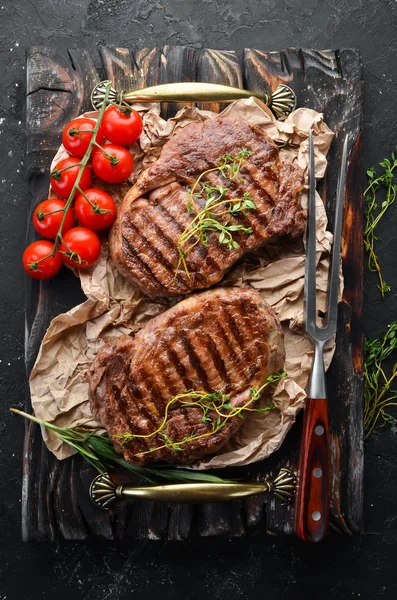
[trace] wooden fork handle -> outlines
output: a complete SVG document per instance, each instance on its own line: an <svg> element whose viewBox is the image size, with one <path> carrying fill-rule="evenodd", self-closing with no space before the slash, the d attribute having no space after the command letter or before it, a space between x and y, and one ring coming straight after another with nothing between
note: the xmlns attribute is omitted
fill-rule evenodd
<svg viewBox="0 0 397 600"><path fill-rule="evenodd" d="M328 402L326 398L307 398L305 409L299 468L299 480L296 498L296 519L295 523L297 535L304 541L318 542L325 536L328 524L329 496L329 440L328 417Z"/></svg>

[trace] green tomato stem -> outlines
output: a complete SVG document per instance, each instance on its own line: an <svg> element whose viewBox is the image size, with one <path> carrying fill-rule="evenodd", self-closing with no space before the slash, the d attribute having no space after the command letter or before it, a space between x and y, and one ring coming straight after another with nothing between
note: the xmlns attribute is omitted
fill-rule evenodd
<svg viewBox="0 0 397 600"><path fill-rule="evenodd" d="M111 85L111 83L107 84L103 103L100 110L96 124L93 130L92 129L93 134L86 152L80 163L80 169L72 188L63 210L64 213L60 225L54 244L54 248L51 255L54 256L62 239L62 232L65 222L68 209L71 207L75 193L79 186L83 171L87 164L91 155L92 148L96 143L96 139L103 117L106 108Z"/></svg>
<svg viewBox="0 0 397 600"><path fill-rule="evenodd" d="M94 145L99 148L102 152L109 160L112 166L114 166L118 164L120 162L118 158L115 156L109 153L99 144L95 141L94 140Z"/></svg>
<svg viewBox="0 0 397 600"><path fill-rule="evenodd" d="M80 187L76 188L84 198L89 204L92 208L94 213L102 215L111 212L110 210L101 208L96 204L90 201L88 197Z"/></svg>

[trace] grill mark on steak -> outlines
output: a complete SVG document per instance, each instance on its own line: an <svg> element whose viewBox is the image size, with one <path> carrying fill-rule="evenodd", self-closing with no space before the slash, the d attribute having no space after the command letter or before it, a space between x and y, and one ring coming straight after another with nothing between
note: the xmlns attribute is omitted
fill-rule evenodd
<svg viewBox="0 0 397 600"><path fill-rule="evenodd" d="M172 279L175 276L174 269L165 255L161 251L158 247L153 246L151 240L146 237L143 232L138 230L136 226L129 220L129 226L130 230L136 238L141 245L143 243L147 251L150 256L147 258L152 258L154 264L158 263L164 267L164 268L169 274ZM179 283L186 289L188 289L179 276L178 277ZM159 280L156 275L157 282Z"/></svg>
<svg viewBox="0 0 397 600"><path fill-rule="evenodd" d="M207 375L201 363L199 358L194 349L186 333L187 332L182 331L180 335L181 342L191 365L192 365L201 381L204 390L209 391L210 389L208 380Z"/></svg>
<svg viewBox="0 0 397 600"><path fill-rule="evenodd" d="M248 339L253 340L252 347L248 346L244 352L246 352L247 360L251 368L257 361L259 356L258 351L261 346L260 342L255 334L253 327L254 320L247 317L257 317L259 313L257 306L249 303L245 303L243 299L239 300L239 305L242 322L242 327L244 331L244 335L248 337ZM265 332L267 327L263 327L260 318L254 322L257 323L259 320L258 327L258 333L262 336Z"/></svg>
<svg viewBox="0 0 397 600"><path fill-rule="evenodd" d="M128 378L128 382L131 394L129 394L130 400L133 405L135 409L135 413L138 415L141 413L147 420L151 425L152 423L155 427L157 423L157 418L149 408L146 405L141 391L134 378L130 375ZM151 431L146 431L143 433L148 433Z"/></svg>
<svg viewBox="0 0 397 600"><path fill-rule="evenodd" d="M171 257L175 255L175 243L160 226L155 220L150 221L144 213L141 215L145 224L148 229L152 229L156 237L155 239L160 243L162 242L168 251ZM163 261L164 260L163 264L170 270L171 270L174 277L185 289L189 289L186 285L183 279L180 274L176 272L176 264L173 266L162 252ZM157 217L154 214L154 219Z"/></svg>
<svg viewBox="0 0 397 600"><path fill-rule="evenodd" d="M274 198L268 193L266 189L261 186L260 179L255 176L257 174L262 174L263 176L263 171L256 167L255 164L250 163L242 164L241 171L242 175L248 179L250 185L254 187L256 192L264 201L269 203L270 206L274 206L275 204Z"/></svg>
<svg viewBox="0 0 397 600"><path fill-rule="evenodd" d="M235 221L236 224L240 224L246 227L251 227L253 231L251 235L256 236L260 238L265 235L264 228L261 227L261 218L257 211L248 210L246 214L241 213L225 215L223 218L224 221ZM243 185L235 179L231 180L223 177L223 175L219 173L211 173L213 181L215 185L221 185L229 190L228 196L231 200L236 197L242 198L246 190L246 180ZM248 236L243 231L240 236Z"/></svg>
<svg viewBox="0 0 397 600"><path fill-rule="evenodd" d="M164 408L166 406L172 397L178 395L180 387L181 381L179 377L175 377L175 372L173 373L174 377L171 376L171 369L169 369L168 358L168 353L166 358L161 351L157 353L156 368L152 375L154 384L159 387L159 389L166 391L166 400L164 404ZM164 348L163 344L160 344L162 351Z"/></svg>
<svg viewBox="0 0 397 600"><path fill-rule="evenodd" d="M235 389L240 385L240 380L242 379L242 375L246 366L243 361L241 353L237 353L234 348L235 340L231 334L226 331L220 322L214 321L213 329L210 334L215 344L218 343L219 345L227 354L224 358L224 363L229 365L229 369L231 382L231 386Z"/></svg>
<svg viewBox="0 0 397 600"><path fill-rule="evenodd" d="M162 389L154 379L152 374L147 372L142 366L137 368L138 383L142 388L142 401L145 401L145 397L151 394L156 397L157 402L161 402L163 406L168 402L169 398L168 396L164 394ZM154 415L154 419L157 417Z"/></svg>
<svg viewBox="0 0 397 600"><path fill-rule="evenodd" d="M225 319L230 329L233 336L238 343L238 344L241 348L244 344L244 339L234 319L234 318L226 307L223 307L223 310L222 315Z"/></svg>
<svg viewBox="0 0 397 600"><path fill-rule="evenodd" d="M225 381L224 391L227 393L231 390L231 383L230 378L228 373L223 359L214 341L208 333L205 337L208 349L210 351L213 363L219 374L220 378Z"/></svg>
<svg viewBox="0 0 397 600"><path fill-rule="evenodd" d="M180 378L182 387L188 390L192 388L192 382L187 376L186 369L183 363L174 349L170 347L166 341L162 341L161 346L164 350L169 360L171 366L173 367ZM192 411L188 408L181 405L180 410L183 415L189 424L192 417L193 419ZM177 390L172 394L177 396Z"/></svg>
<svg viewBox="0 0 397 600"><path fill-rule="evenodd" d="M190 389L192 382L187 376L186 370L184 365L180 360L175 350L169 346L169 345L166 341L162 341L162 346L165 350L169 358L171 366L175 368L175 369L182 381L186 389Z"/></svg>
<svg viewBox="0 0 397 600"><path fill-rule="evenodd" d="M167 219L170 224L175 228L178 233L178 237L182 234L185 229L185 226L179 222L174 217L164 205L165 204L158 204L157 206L156 204L156 209L162 213Z"/></svg>
<svg viewBox="0 0 397 600"><path fill-rule="evenodd" d="M145 279L149 279L152 283L160 289L162 285L153 273L150 268L145 261L141 258L133 247L129 240L123 234L123 249L130 257L134 262L139 270L142 274Z"/></svg>
<svg viewBox="0 0 397 600"><path fill-rule="evenodd" d="M232 356L233 362L234 360L238 365L239 361L239 356L236 352L226 331L222 325L220 321L214 321L214 329L220 339L222 339L229 352ZM235 341L233 337L231 338Z"/></svg>
<svg viewBox="0 0 397 600"><path fill-rule="evenodd" d="M191 221L191 217L186 210L187 219L182 223L172 214L164 204L158 204L156 208L163 216L167 218L168 222L175 228L178 233L178 235L175 240L173 250L173 255L177 254L177 245L179 238ZM221 268L214 257L209 256L207 247L202 244L197 244L187 258L190 266L190 263L194 264L195 258L201 265L200 261L204 261L216 272L220 272ZM181 212L178 216L182 216Z"/></svg>
<svg viewBox="0 0 397 600"><path fill-rule="evenodd" d="M246 215L244 218L247 224L244 226L250 226L253 230L253 235L258 236L261 240L266 234L266 228L268 224L268 220L265 213L261 211L261 206L263 207L261 200L262 193L262 189L260 189L260 195L256 189L256 193L252 193L250 197L253 197L256 208L256 210L248 210ZM251 187L251 183L248 179L248 177L244 177L244 183L235 180L237 179L230 180L227 186L230 191L235 193L239 196L243 197L245 191L251 191L246 189Z"/></svg>

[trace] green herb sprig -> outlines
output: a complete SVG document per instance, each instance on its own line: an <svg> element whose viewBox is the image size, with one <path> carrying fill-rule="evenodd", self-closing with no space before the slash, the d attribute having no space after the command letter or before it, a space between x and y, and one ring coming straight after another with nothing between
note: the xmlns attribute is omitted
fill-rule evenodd
<svg viewBox="0 0 397 600"><path fill-rule="evenodd" d="M122 467L133 473L133 474L151 484L155 484L161 481L174 482L185 482L230 483L231 479L224 479L206 472L193 471L173 468L167 466L154 468L134 465L124 460L116 451L108 435L100 435L85 427L62 428L37 418L31 414L12 408L11 411L28 419L38 424L51 432L62 441L74 448L79 454L99 472L102 473L108 470Z"/></svg>
<svg viewBox="0 0 397 600"><path fill-rule="evenodd" d="M368 338L365 339L364 353L364 432L365 438L368 438L380 420L384 426L387 423L394 423L393 417L385 411L392 406L397 406L397 390L391 388L394 383L397 376L397 362L393 365L390 376L385 373L384 361L390 357L397 348L397 320L389 326L386 332L374 339Z"/></svg>
<svg viewBox="0 0 397 600"><path fill-rule="evenodd" d="M183 450L185 444L192 441L211 436L223 429L230 420L237 416L243 419L246 412L265 413L274 408L274 404L270 403L263 407L256 407L252 405L259 400L264 389L279 381L287 375L286 371L267 377L266 382L259 388L251 388L249 400L244 405L237 407L232 406L230 396L221 392L210 393L202 390L187 390L182 393L170 398L166 405L162 422L156 430L147 434L135 434L128 432L117 436L124 445L135 439L151 439L158 436L164 443L134 455L139 457L167 448L178 452ZM169 417L169 408L176 403L186 407L195 407L201 409L202 413L201 423L209 424L211 428L203 433L193 431L180 440L173 440L163 431L167 424Z"/></svg>
<svg viewBox="0 0 397 600"><path fill-rule="evenodd" d="M381 174L377 175L375 169L371 168L367 170L368 185L364 192L363 196L365 204L364 217L365 215L364 244L368 255L368 259L367 263L370 270L377 273L379 282L377 286L383 298L389 292L391 288L383 279L378 257L375 251L375 242L380 240L375 233L376 228L389 207L393 204L396 198L397 190L397 182L395 178L394 171L397 166L397 158L393 151L390 159L386 158L379 163L383 170ZM384 199L379 203L378 193L381 188L385 191Z"/></svg>
<svg viewBox="0 0 397 600"><path fill-rule="evenodd" d="M208 234L217 232L219 244L225 246L228 251L240 247L234 237L235 232L242 232L248 234L252 233L252 228L243 226L221 218L229 215L234 216L241 212L245 217L248 210L256 210L256 206L249 192L245 192L242 198L227 198L228 189L222 185L212 186L210 182L203 180L209 173L219 171L224 178L231 181L237 177L244 159L253 153L244 148L234 157L227 155L221 158L220 164L201 173L189 191L189 198L186 204L187 213L194 217L179 238L177 247L179 258L175 273L177 274L182 266L188 278L190 275L186 257L198 243L208 246ZM204 201L204 207L201 206Z"/></svg>

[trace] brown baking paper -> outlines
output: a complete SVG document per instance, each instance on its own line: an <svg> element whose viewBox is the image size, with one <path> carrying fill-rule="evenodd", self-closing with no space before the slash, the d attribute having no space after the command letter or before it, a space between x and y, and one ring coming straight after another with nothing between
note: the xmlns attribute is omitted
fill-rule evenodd
<svg viewBox="0 0 397 600"><path fill-rule="evenodd" d="M99 261L90 269L78 273L87 301L54 319L45 335L30 378L30 385L33 409L37 417L63 427L77 426L92 418L88 398L88 386L85 375L99 348L108 341L122 334L136 332L150 319L176 303L182 298L154 300L145 296L121 276L109 259L106 240ZM230 465L244 465L267 457L281 445L305 399L305 388L311 363L312 343L303 333L303 299L305 256L303 243L302 239L287 243L273 244L241 260L226 276L220 285L250 287L258 290L275 311L283 325L285 337L287 377L278 384L273 397L276 408L263 415L251 413L238 431L216 456L206 458L195 464L194 468L224 467ZM323 121L321 114L309 109L297 109L283 122L277 121L267 107L256 98L234 102L223 112L263 127L272 139L286 146L280 150L284 157L299 164L305 171L307 180L308 150L308 129L313 128L317 179L323 177L327 164L326 157L333 135ZM164 144L175 131L191 122L213 118L214 113L185 107L174 118L164 121L159 115L159 106L141 105L137 108L143 117L144 130L139 143L130 147L137 163L128 183L110 187L94 180L93 185L108 189L118 203L141 170L157 159ZM327 221L323 203L317 194L317 306L319 311L325 311L329 258L332 235L326 231ZM43 435L49 449L60 459L70 456L74 450L44 430ZM325 351L325 363L328 368L335 347L332 341ZM67 155L61 145L53 164ZM92 420L88 425L102 432L100 423ZM307 207L307 192L302 193L302 206ZM88 113L94 118L98 113Z"/></svg>

